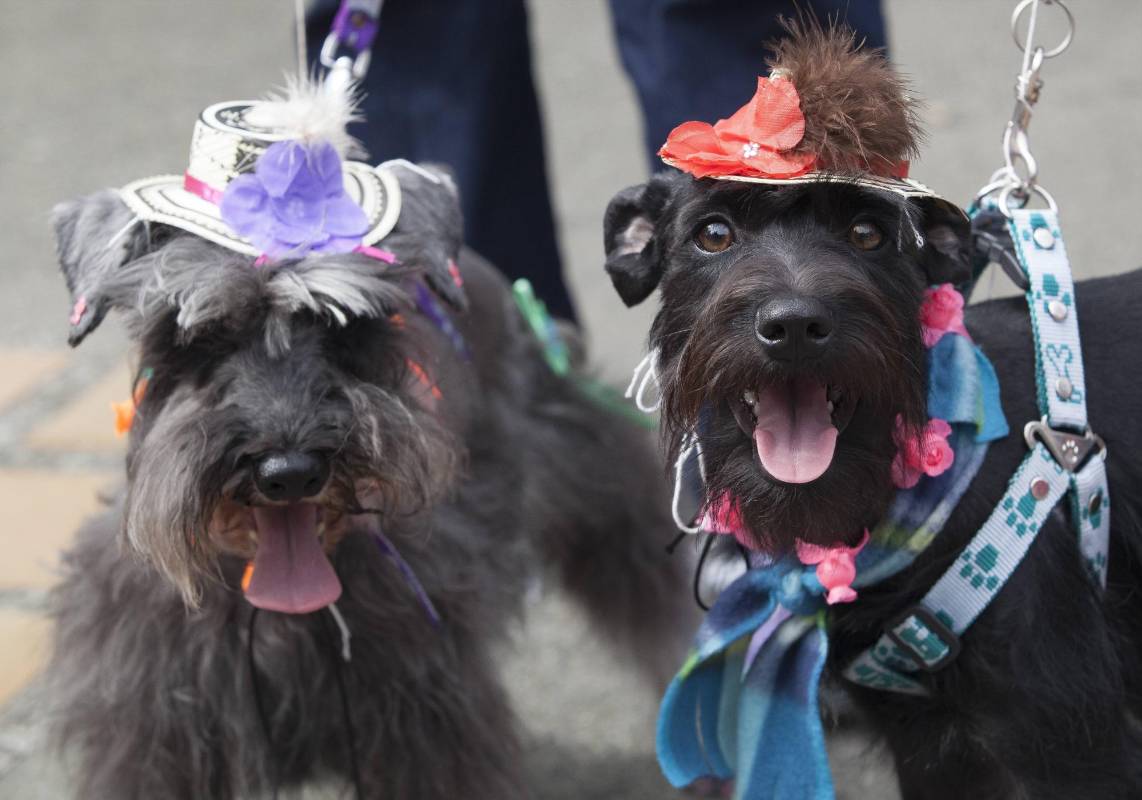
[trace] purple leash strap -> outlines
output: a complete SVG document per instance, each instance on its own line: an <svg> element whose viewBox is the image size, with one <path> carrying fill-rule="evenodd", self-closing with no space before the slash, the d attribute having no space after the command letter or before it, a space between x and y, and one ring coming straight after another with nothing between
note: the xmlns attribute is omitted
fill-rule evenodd
<svg viewBox="0 0 1142 800"><path fill-rule="evenodd" d="M352 77L358 81L363 77L369 67L371 48L379 29L379 21L383 0L342 0L334 18L330 32L323 43L320 55L320 63L328 69L332 69L338 58L338 53L344 51L352 55Z"/></svg>

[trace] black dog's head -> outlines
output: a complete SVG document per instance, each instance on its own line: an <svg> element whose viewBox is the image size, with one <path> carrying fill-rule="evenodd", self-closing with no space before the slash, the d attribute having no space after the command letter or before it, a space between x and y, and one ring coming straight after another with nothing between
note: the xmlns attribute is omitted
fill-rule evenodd
<svg viewBox="0 0 1142 800"><path fill-rule="evenodd" d="M729 496L737 503L752 545L776 553L791 549L796 539L823 545L856 541L862 529L881 518L893 493L890 470L896 447L897 419L915 429L925 423L926 371L918 314L926 285L963 281L968 275L966 220L953 208L937 200L912 201L890 193L839 182L777 186L692 178L675 172L622 192L609 204L605 224L607 270L626 305L637 304L661 287L661 307L650 333L663 393L663 425L674 456L686 435L697 431L705 458L707 503Z"/></svg>
<svg viewBox="0 0 1142 800"><path fill-rule="evenodd" d="M130 434L125 531L131 545L154 562L193 604L205 577L217 573L219 553L254 559L248 594L254 603L285 612L325 606L341 589L327 557L364 510L406 514L447 489L456 455L452 441L436 418L432 385L420 364L427 361L413 340L408 287L436 267L424 259L456 255L459 247L459 210L450 185L403 173L404 201L400 223L384 242L401 260L395 267L361 254L325 255L255 267L253 260L171 227L138 224L115 192L104 192L58 207L55 218L61 265L77 303L73 313L73 341L81 340L112 307L124 313L147 377L136 392L137 410Z"/></svg>

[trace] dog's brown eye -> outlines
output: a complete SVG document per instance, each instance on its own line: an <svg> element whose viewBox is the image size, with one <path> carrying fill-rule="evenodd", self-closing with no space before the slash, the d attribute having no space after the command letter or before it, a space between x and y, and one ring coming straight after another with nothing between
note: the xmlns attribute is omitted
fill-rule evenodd
<svg viewBox="0 0 1142 800"><path fill-rule="evenodd" d="M733 242L733 234L728 225L722 222L710 222L699 229L695 237L696 244L704 251L711 253L719 253L725 251Z"/></svg>
<svg viewBox="0 0 1142 800"><path fill-rule="evenodd" d="M875 224L865 221L854 223L849 230L849 240L855 247L866 251L875 249L883 243L883 233Z"/></svg>

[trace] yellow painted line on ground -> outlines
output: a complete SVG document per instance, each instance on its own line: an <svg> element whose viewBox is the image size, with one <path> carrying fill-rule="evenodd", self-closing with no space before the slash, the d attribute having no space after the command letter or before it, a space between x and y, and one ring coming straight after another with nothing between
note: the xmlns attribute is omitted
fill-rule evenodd
<svg viewBox="0 0 1142 800"><path fill-rule="evenodd" d="M123 451L126 440L116 436L114 429L114 416L112 405L128 398L131 393L133 374L127 365L123 364L110 371L106 377L79 393L75 399L57 412L39 423L23 441L23 445L35 449L59 451L106 452Z"/></svg>
<svg viewBox="0 0 1142 800"><path fill-rule="evenodd" d="M0 374L3 378L0 382L0 413L19 398L34 391L35 387L49 380L63 369L67 363L70 355L66 350L41 350L0 347Z"/></svg>
<svg viewBox="0 0 1142 800"><path fill-rule="evenodd" d="M99 494L113 490L119 477L116 471L58 472L46 470L0 470L0 533L4 547L4 556L0 561L0 589L32 589L47 588L56 582L59 551L69 545L82 521L100 508Z"/></svg>
<svg viewBox="0 0 1142 800"><path fill-rule="evenodd" d="M50 625L46 617L26 612L0 609L0 640L4 645L0 650L0 706L9 699L32 678L43 665L49 653L50 643Z"/></svg>

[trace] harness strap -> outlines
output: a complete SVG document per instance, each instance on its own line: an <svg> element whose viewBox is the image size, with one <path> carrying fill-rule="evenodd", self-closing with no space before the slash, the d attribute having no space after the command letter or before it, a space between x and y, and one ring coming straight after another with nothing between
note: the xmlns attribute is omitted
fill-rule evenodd
<svg viewBox="0 0 1142 800"><path fill-rule="evenodd" d="M1043 438L1070 474L1072 494L1072 521L1076 528L1081 552L1100 586L1105 586L1109 540L1109 497L1104 463L1105 445L1090 430L1087 417L1085 380L1072 276L1056 213L1050 210L1034 211L1021 209L1010 212L1009 229L1019 262L1029 281L1027 294L1036 348L1036 376L1039 406L1045 418L1041 423L1029 423L1024 435L1030 439L1032 433ZM1101 450L1080 473L1073 472L1094 446Z"/></svg>
<svg viewBox="0 0 1142 800"><path fill-rule="evenodd" d="M1029 282L1026 296L1029 304L1036 355L1036 377L1039 407L1052 428L1085 431L1087 427L1084 374L1072 277L1066 251L1055 215L1052 211L1029 211L1024 209L1010 212L1009 230L1018 260Z"/></svg>
<svg viewBox="0 0 1142 800"><path fill-rule="evenodd" d="M888 625L879 640L850 663L844 673L849 680L868 687L918 695L928 694L927 688L913 676L920 671L937 671L953 661L960 649L959 638L1001 590L1022 561L1048 515L1068 491L1072 497L1071 515L1081 551L1097 584L1105 586L1109 525L1109 508L1103 442L1088 429L1085 399L1085 385L1072 276L1054 211L1011 210L1010 231L1020 265L1029 283L1027 292L1036 351L1037 398L1044 420L1027 424L1024 435L1031 450L1019 466L998 506L953 564L918 603Z"/></svg>

